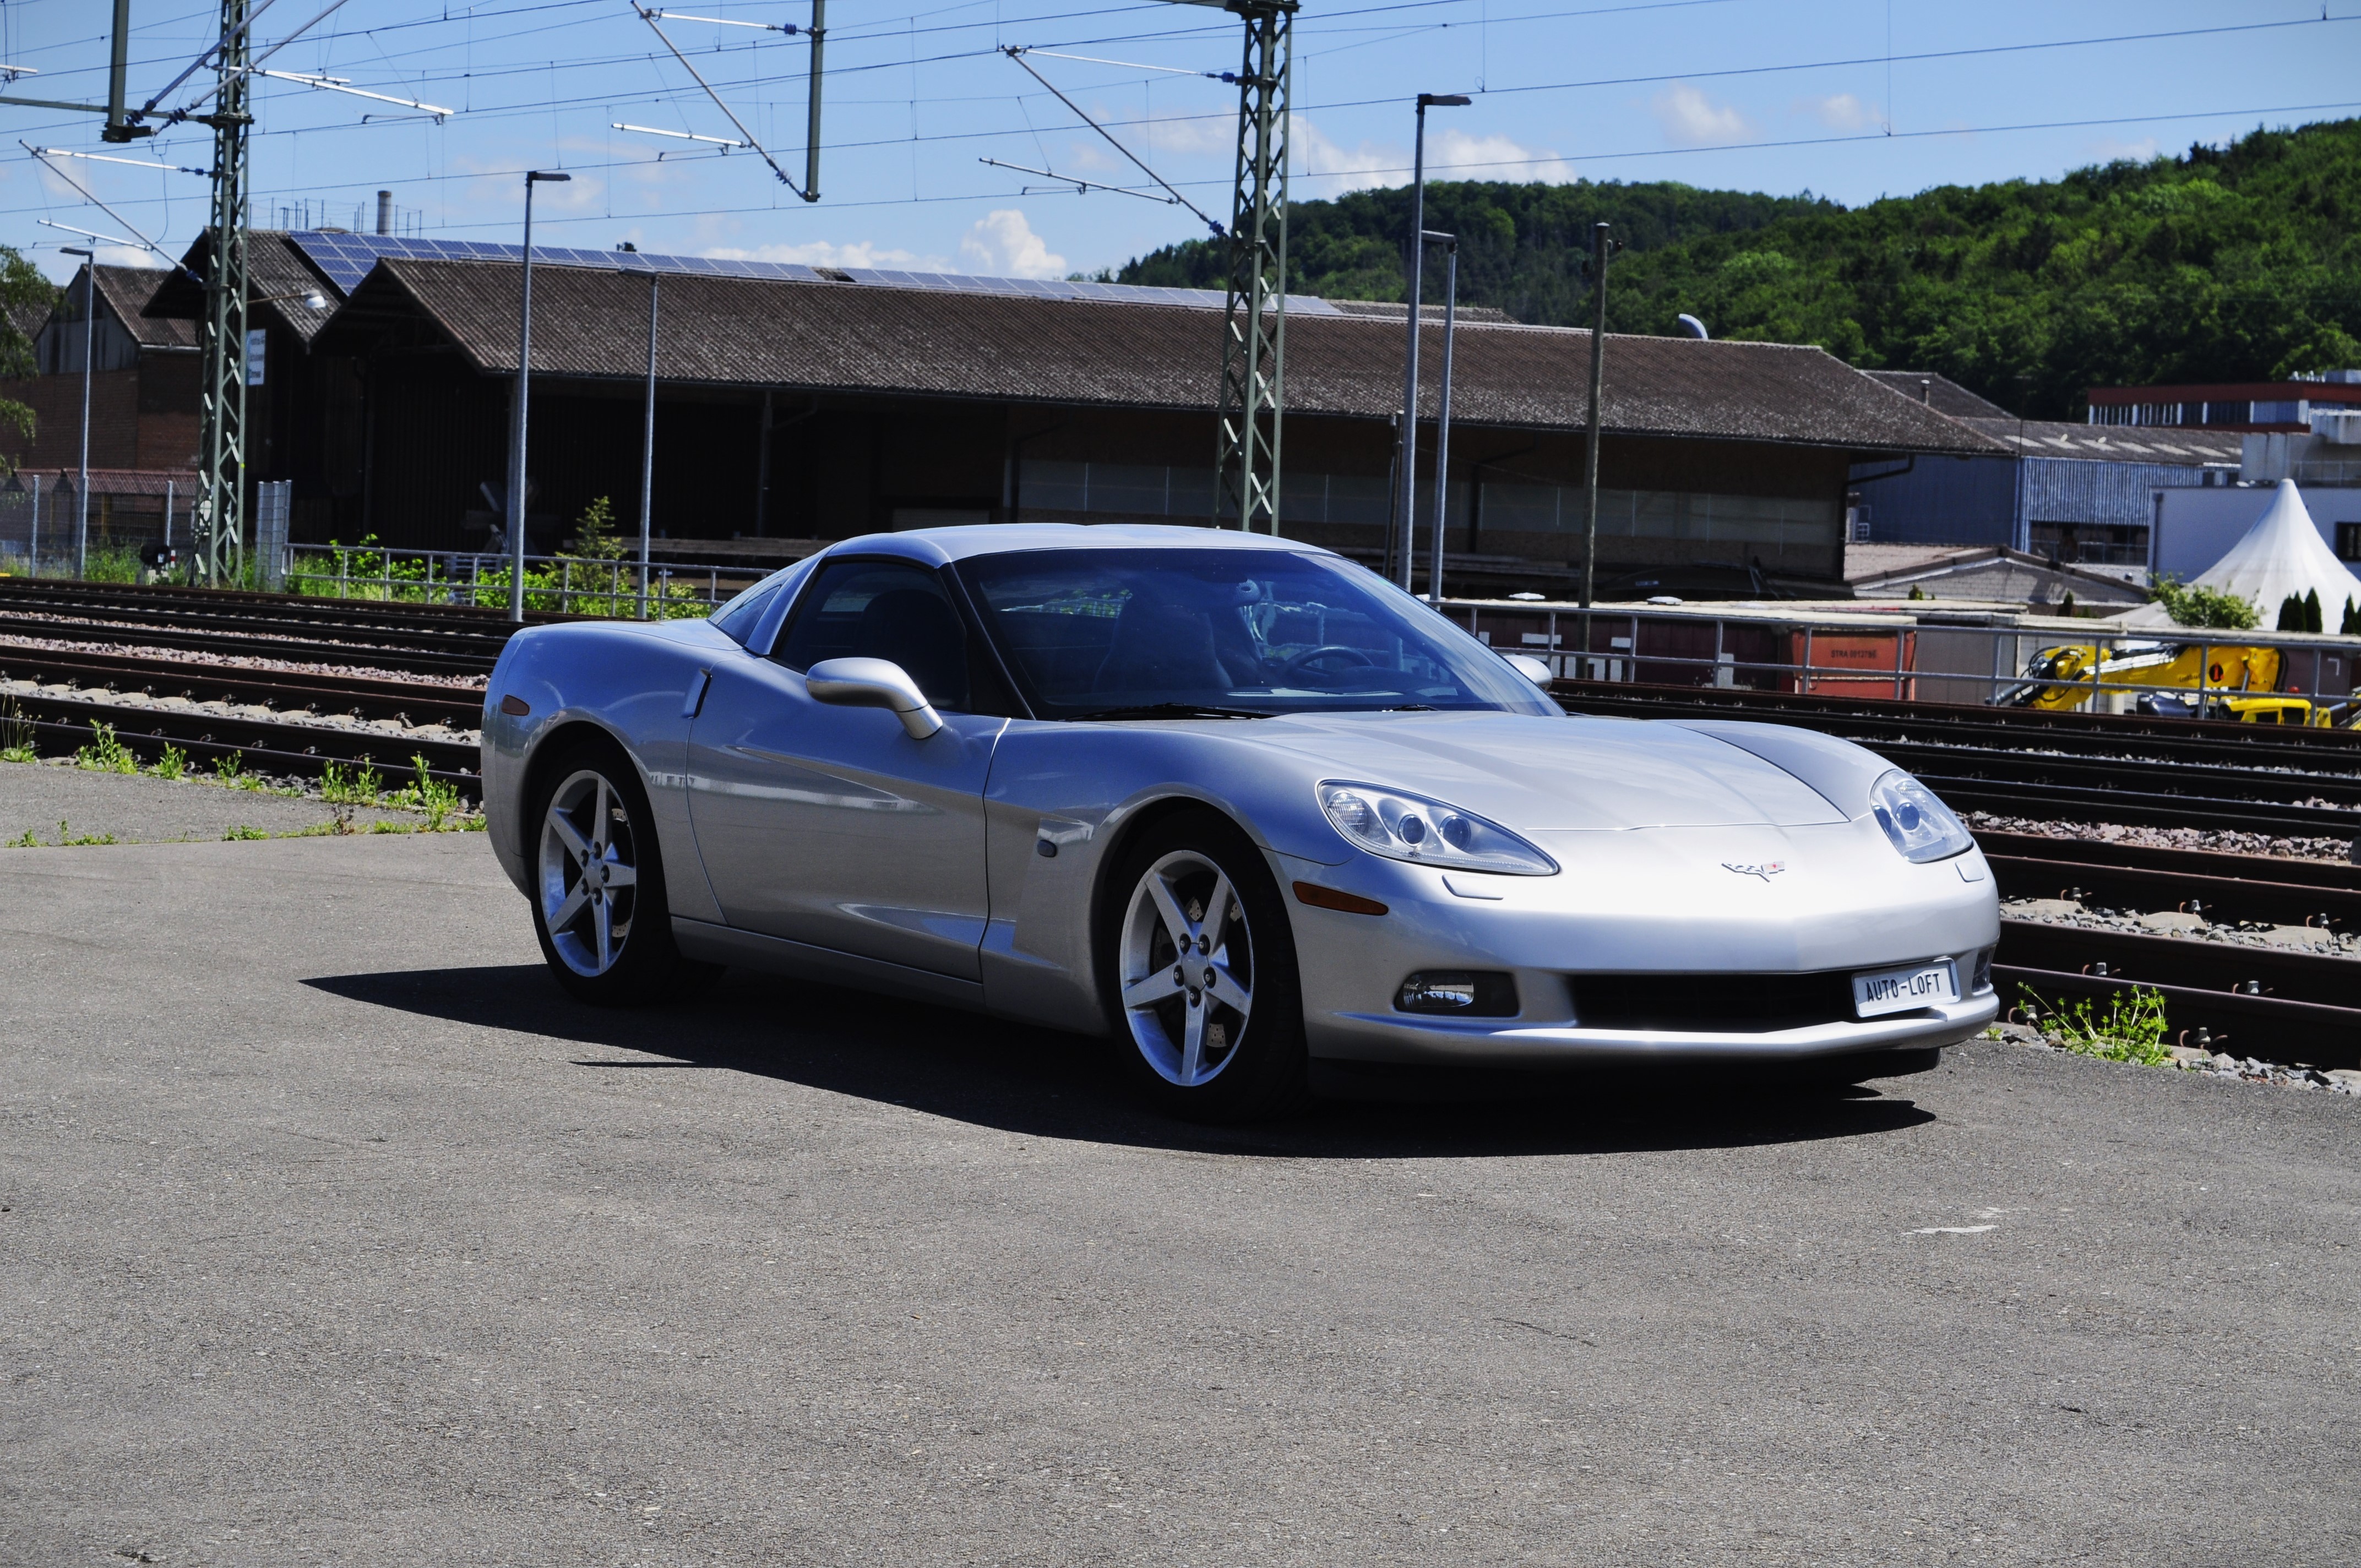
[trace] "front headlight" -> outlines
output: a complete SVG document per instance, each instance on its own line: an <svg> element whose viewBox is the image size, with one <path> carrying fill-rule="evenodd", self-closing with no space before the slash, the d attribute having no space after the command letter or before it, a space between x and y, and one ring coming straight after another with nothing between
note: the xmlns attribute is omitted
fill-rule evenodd
<svg viewBox="0 0 2361 1568"><path fill-rule="evenodd" d="M1349 840L1370 852L1391 859L1458 870L1523 875L1556 874L1559 866L1535 847L1492 822L1441 802L1403 792L1364 784L1332 781L1318 785L1319 799L1329 820Z"/></svg>
<svg viewBox="0 0 2361 1568"><path fill-rule="evenodd" d="M1948 806L1915 777L1898 769L1883 773L1871 787L1871 811L1897 852L1915 862L1931 862L1960 854L1972 847L1972 837Z"/></svg>

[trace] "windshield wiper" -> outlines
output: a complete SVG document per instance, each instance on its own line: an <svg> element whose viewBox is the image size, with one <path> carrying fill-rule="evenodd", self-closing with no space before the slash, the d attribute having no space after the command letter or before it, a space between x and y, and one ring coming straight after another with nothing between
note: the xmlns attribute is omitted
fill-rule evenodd
<svg viewBox="0 0 2361 1568"><path fill-rule="evenodd" d="M1172 702L1109 708L1073 716L1073 722L1134 719L1181 719L1197 718L1258 719L1272 717L1268 712Z"/></svg>
<svg viewBox="0 0 2361 1568"><path fill-rule="evenodd" d="M1386 707L1380 710L1387 712L1412 712L1439 711L1433 705L1422 703L1411 703Z"/></svg>

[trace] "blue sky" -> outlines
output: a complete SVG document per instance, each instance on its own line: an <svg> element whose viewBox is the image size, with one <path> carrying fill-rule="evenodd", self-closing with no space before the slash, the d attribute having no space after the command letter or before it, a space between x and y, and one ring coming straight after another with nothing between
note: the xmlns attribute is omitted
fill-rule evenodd
<svg viewBox="0 0 2361 1568"><path fill-rule="evenodd" d="M453 111L443 119L283 79L260 82L252 164L256 225L367 225L377 190L391 190L404 226L429 236L514 240L525 168L566 168L575 178L536 198L536 238L554 244L802 261L1042 276L1093 269L1205 231L1187 208L1107 192L1085 194L980 162L984 158L1131 186L1144 180L997 46L1034 47L1030 63L1200 207L1225 218L1236 90L1190 73L1237 67L1239 26L1224 12L1198 5L839 0L829 8L820 203L807 206L753 153L612 128L618 122L733 139L740 133L626 0L350 0L267 64ZM1988 0L1973 7L1916 0L1426 0L1355 5L1307 1L1297 23L1292 164L1297 198L1405 181L1415 93L1469 92L1473 104L1432 113L1430 174L1453 178L1656 180L1787 193L1807 188L1851 204L1947 183L2045 178L2090 163L2221 141L2250 128L2361 114L2361 0L2316 1ZM120 214L114 218L16 144L203 167L211 134L190 125L127 148L101 144L98 116L1 105L0 238L66 277L59 245L82 243L38 219L116 234L132 225L177 255L205 221L206 181L191 175L62 157L52 161ZM792 177L804 173L807 45L799 36L669 19L660 26ZM0 60L34 71L6 91L71 102L104 98L108 8L97 0L0 0ZM219 11L205 0L133 0L132 101L150 98L202 48ZM809 3L679 0L675 12L747 21L808 23ZM266 49L327 6L330 0L278 0L255 30Z"/></svg>

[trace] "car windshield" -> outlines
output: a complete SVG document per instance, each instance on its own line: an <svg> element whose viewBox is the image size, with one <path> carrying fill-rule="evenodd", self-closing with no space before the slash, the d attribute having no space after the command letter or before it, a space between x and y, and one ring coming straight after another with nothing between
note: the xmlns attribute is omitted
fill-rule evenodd
<svg viewBox="0 0 2361 1568"><path fill-rule="evenodd" d="M1157 548L1017 552L972 557L960 566L999 647L1040 718L1239 716L1396 708L1477 709L1556 714L1557 707L1482 643L1365 570L1328 557L1276 551Z"/></svg>

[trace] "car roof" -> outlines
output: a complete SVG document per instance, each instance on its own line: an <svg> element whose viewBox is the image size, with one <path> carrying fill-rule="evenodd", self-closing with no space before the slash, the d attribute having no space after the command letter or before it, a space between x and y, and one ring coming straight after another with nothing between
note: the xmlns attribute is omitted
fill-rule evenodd
<svg viewBox="0 0 2361 1568"><path fill-rule="evenodd" d="M1300 554L1333 554L1320 547L1299 541L1212 527L1141 524L1095 524L1011 523L943 527L863 535L829 545L828 554L895 554L937 565L983 555L1049 550L1171 548L1279 551Z"/></svg>

